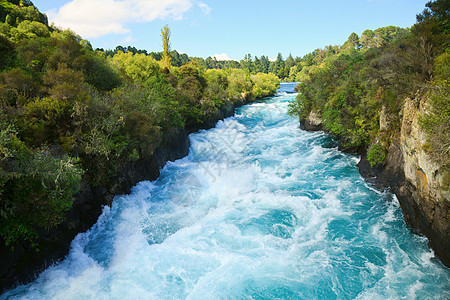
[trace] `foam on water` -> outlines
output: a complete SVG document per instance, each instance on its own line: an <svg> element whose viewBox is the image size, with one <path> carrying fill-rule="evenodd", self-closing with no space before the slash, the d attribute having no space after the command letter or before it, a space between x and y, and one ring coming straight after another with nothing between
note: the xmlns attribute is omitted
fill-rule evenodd
<svg viewBox="0 0 450 300"><path fill-rule="evenodd" d="M64 261L44 272L35 282L18 288L0 297L4 299L250 299L310 298L345 299L450 298L449 285L450 273L427 247L427 239L411 233L405 224L396 198L391 194L373 189L360 178L356 165L359 158L339 152L331 139L322 133L300 131L297 121L286 116L287 102L296 95L280 94L271 100L240 108L235 117L218 122L216 128L191 134L191 150L187 157L167 164L156 181L138 183L129 195L116 197L110 209L106 206L96 225L87 232L78 235L72 243L72 249Z"/></svg>

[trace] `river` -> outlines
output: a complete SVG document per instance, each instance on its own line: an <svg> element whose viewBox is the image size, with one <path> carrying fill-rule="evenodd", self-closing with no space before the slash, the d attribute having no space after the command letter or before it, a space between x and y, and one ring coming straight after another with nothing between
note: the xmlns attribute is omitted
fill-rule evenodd
<svg viewBox="0 0 450 300"><path fill-rule="evenodd" d="M301 131L297 120L286 115L287 105L296 95L282 92L293 88L293 84L283 84L281 91L277 96L239 108L235 116L218 122L216 128L200 131L190 135L191 148L188 157L167 164L156 181L138 183L129 195L117 196L110 207L105 207L98 221L88 232L79 234L72 243L70 253L60 264L50 267L34 282L1 295L0 299L316 299L415 299L450 299L450 270L442 265L427 246L427 239L412 233L405 223L397 200L393 194L372 188L359 176L357 165L358 157L340 152L331 138L320 132Z"/></svg>

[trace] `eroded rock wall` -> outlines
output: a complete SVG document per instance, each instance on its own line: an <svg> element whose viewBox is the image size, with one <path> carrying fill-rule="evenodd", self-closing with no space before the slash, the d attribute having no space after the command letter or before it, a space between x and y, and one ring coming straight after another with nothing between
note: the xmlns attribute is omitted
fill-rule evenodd
<svg viewBox="0 0 450 300"><path fill-rule="evenodd" d="M428 107L426 97L418 100L406 99L404 106L402 124L400 134L399 143L403 161L403 171L405 179L405 183L399 187L397 192L405 214L405 218L408 223L419 230L429 238L430 245L445 264L450 267L450 201L448 188L443 184L444 178L443 162L437 161L427 153L424 146L427 138L425 133L421 129L419 123L420 116L427 112Z"/></svg>
<svg viewBox="0 0 450 300"><path fill-rule="evenodd" d="M385 162L380 165L371 166L367 160L365 151L362 151L361 159L358 165L361 175L369 182L381 188L389 188L397 197L401 205L405 220L413 229L425 235L429 240L429 245L445 265L450 267L450 199L449 188L444 183L444 177L443 162L436 161L425 151L426 135L419 125L420 118L428 109L427 98L418 96L414 99L406 99L403 107L401 124L400 128L393 128L393 122L391 117L384 107L380 112L380 126L379 135L390 142L387 156ZM312 112L304 119L300 120L302 129L311 131L323 129L319 114Z"/></svg>

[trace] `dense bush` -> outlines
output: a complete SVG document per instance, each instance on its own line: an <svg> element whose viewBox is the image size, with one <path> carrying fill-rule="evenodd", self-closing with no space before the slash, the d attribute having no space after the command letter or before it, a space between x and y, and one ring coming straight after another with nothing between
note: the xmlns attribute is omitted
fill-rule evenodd
<svg viewBox="0 0 450 300"><path fill-rule="evenodd" d="M259 98L260 97L264 97L275 94L277 88L279 88L279 78L271 73L267 74L262 73L258 73L254 75L251 75L251 79L253 83L254 83L252 92L254 96L255 97Z"/></svg>
<svg viewBox="0 0 450 300"><path fill-rule="evenodd" d="M18 138L16 130L11 126L3 123L0 132L0 210L1 217L0 226L0 233L3 237L7 245L23 240L30 240L36 237L38 228L42 227L46 228L58 225L64 218L64 213L71 207L72 197L79 187L82 171L76 165L76 161L67 155L57 156L51 154L49 150L43 149L33 150L29 148Z"/></svg>
<svg viewBox="0 0 450 300"><path fill-rule="evenodd" d="M375 165L382 163L385 159L386 155L386 151L383 147L378 144L376 144L370 146L367 152L367 159L372 167Z"/></svg>

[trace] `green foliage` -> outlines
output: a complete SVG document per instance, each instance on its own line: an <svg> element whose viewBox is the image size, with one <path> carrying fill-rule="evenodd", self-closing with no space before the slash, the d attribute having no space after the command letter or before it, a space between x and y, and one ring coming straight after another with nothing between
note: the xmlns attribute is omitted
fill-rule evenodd
<svg viewBox="0 0 450 300"><path fill-rule="evenodd" d="M156 125L164 129L179 128L183 128L186 121L182 114L187 108L183 106L183 103L178 100L178 96L175 89L168 81L165 77L158 76L156 77L151 77L146 83L146 87L149 95L144 99L147 104L140 103L140 111L144 112L153 119Z"/></svg>
<svg viewBox="0 0 450 300"><path fill-rule="evenodd" d="M190 63L183 66L178 69L178 88L181 94L188 99L191 104L195 105L199 102L202 97L204 89L206 86L206 80L203 73L203 70L195 64Z"/></svg>
<svg viewBox="0 0 450 300"><path fill-rule="evenodd" d="M383 163L386 157L386 150L381 145L377 144L372 144L369 148L367 152L367 159L370 164L372 167L378 164L379 164Z"/></svg>
<svg viewBox="0 0 450 300"><path fill-rule="evenodd" d="M2 94L0 100L0 104L8 106L13 106L17 105L24 104L28 101L28 99L36 97L38 94L39 87L37 81L36 83L32 76L27 74L19 68L14 68L14 69L4 72L0 74L0 83L4 92Z"/></svg>
<svg viewBox="0 0 450 300"><path fill-rule="evenodd" d="M355 33L353 32L348 38L347 42L345 43L349 46L347 47L359 48L360 46L359 36Z"/></svg>
<svg viewBox="0 0 450 300"><path fill-rule="evenodd" d="M205 77L207 82L207 86L205 92L207 98L214 100L219 101L223 100L227 98L227 92L228 82L226 74L223 72L218 70L210 69L205 72Z"/></svg>
<svg viewBox="0 0 450 300"><path fill-rule="evenodd" d="M420 124L427 134L427 146L424 148L436 162L443 163L448 172L450 168L450 94L450 53L446 52L437 57L434 64L434 70L435 78L431 85L431 89L429 93L430 103L431 108L429 112L420 118Z"/></svg>
<svg viewBox="0 0 450 300"><path fill-rule="evenodd" d="M24 144L19 140L17 136L17 132L14 126L8 124L4 122L0 123L1 127L0 136L0 160L3 161L6 159L8 159L16 157L20 157L22 153L26 153L26 148Z"/></svg>
<svg viewBox="0 0 450 300"><path fill-rule="evenodd" d="M35 237L38 229L42 227L50 228L57 225L64 219L64 213L72 206L72 197L79 187L81 179L81 170L75 165L76 161L67 156L53 157L47 150L30 151L17 136L17 132L12 126L3 124L0 133L0 213L2 217L0 221L0 234L4 239L7 245L11 245L20 240L30 240Z"/></svg>
<svg viewBox="0 0 450 300"><path fill-rule="evenodd" d="M22 134L23 139L30 145L38 146L44 143L55 143L59 137L64 135L67 130L70 130L71 118L71 106L65 102L52 98L46 97L44 98L35 100L26 104L24 113L19 124Z"/></svg>
<svg viewBox="0 0 450 300"><path fill-rule="evenodd" d="M50 33L47 26L39 22L25 20L18 25L17 28L12 28L10 32L11 40L15 42L19 42L26 39L31 39L37 37L49 37Z"/></svg>
<svg viewBox="0 0 450 300"><path fill-rule="evenodd" d="M449 16L450 10L450 3L446 0L436 0L427 2L425 10L421 14L417 15L417 22L413 27L413 32L419 37L423 47L427 47L434 55L438 54L449 46L450 28Z"/></svg>
<svg viewBox="0 0 450 300"><path fill-rule="evenodd" d="M64 63L59 63L57 69L50 69L44 74L42 78L44 83L48 88L48 92L51 97L55 99L59 99L64 101L68 103L72 103L77 100L85 101L86 95L82 84L84 80L82 73L79 71L75 71L71 69Z"/></svg>
<svg viewBox="0 0 450 300"><path fill-rule="evenodd" d="M249 99L252 95L251 93L253 88L252 83L250 77L250 73L247 71L239 69L231 69L227 70L228 76L228 93L229 97L232 101Z"/></svg>
<svg viewBox="0 0 450 300"><path fill-rule="evenodd" d="M131 141L130 145L133 149L137 149L140 157L148 158L152 155L154 150L160 145L162 136L161 129L159 126L155 126L153 120L148 116L138 111L130 112L125 121L125 127L126 131L130 133Z"/></svg>
<svg viewBox="0 0 450 300"><path fill-rule="evenodd" d="M290 107L290 114L298 114L301 119L306 118L309 113L314 110L321 114L324 124L324 128L334 134L342 137L346 147L364 147L369 142L374 130L378 125L376 116L380 103L369 101L372 88L369 80L373 73L366 70L364 62L365 54L354 49L355 53L336 55L337 57L330 59L324 68L319 69L314 73L310 74L310 80L301 83L297 88L299 92L295 102Z"/></svg>
<svg viewBox="0 0 450 300"><path fill-rule="evenodd" d="M14 58L14 54L13 49L14 49L14 45L6 36L2 34L2 25L0 22L0 71L4 70L10 67L13 63Z"/></svg>
<svg viewBox="0 0 450 300"><path fill-rule="evenodd" d="M188 128L195 124L200 123L204 117L204 112L201 107L205 104L203 96L207 83L203 69L194 63L188 63L177 70L178 79L177 80L176 92L178 100L181 105L182 113L185 117L185 123Z"/></svg>
<svg viewBox="0 0 450 300"><path fill-rule="evenodd" d="M275 94L277 89L280 87L280 82L279 78L271 73L267 74L261 73L259 73L255 75L251 75L251 79L254 84L252 94L257 98L265 97L271 95Z"/></svg>
<svg viewBox="0 0 450 300"><path fill-rule="evenodd" d="M450 55L444 51L449 32L448 26L448 1L429 1L426 9L418 18L418 22L414 27L411 34L409 30L391 26L366 31L359 37L354 32L350 35L348 41L338 49L329 46L324 49L318 49L304 57L294 70L298 72L295 78L303 82L296 87L299 93L295 101L289 105L289 114L298 115L300 119L305 119L311 111L316 111L321 115L325 129L340 137L344 146L367 151L368 160L372 166L383 162L393 136L397 135L400 128L403 104L406 97L415 98L418 91L422 94L429 89L430 111L421 118L421 125L428 134L428 141L422 148L447 167L450 160L449 89L449 75ZM385 123L380 130L380 117L378 112L382 109Z"/></svg>
<svg viewBox="0 0 450 300"><path fill-rule="evenodd" d="M36 21L48 26L48 21L46 16L38 11L30 1L24 1L20 2L16 1L10 1L2 0L0 3L0 22L7 22L13 26L25 20Z"/></svg>
<svg viewBox="0 0 450 300"><path fill-rule="evenodd" d="M160 72L160 68L158 62L149 56L147 56L144 54L136 54L119 52L111 58L111 63L123 74L131 80L138 83L142 83L152 76L156 76Z"/></svg>
<svg viewBox="0 0 450 300"><path fill-rule="evenodd" d="M100 91L109 91L121 85L122 82L119 74L109 65L107 61L91 53L83 55L76 58L73 64L78 67L76 68L82 71L86 82L90 84Z"/></svg>

